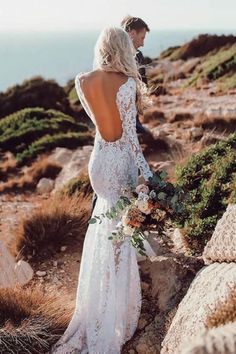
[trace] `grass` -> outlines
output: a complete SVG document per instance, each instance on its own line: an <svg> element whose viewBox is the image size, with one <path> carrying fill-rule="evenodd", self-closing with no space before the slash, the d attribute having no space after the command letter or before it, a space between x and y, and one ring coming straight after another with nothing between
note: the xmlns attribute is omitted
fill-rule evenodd
<svg viewBox="0 0 236 354"><path fill-rule="evenodd" d="M82 242L87 228L87 222L90 216L90 208L91 200L90 196L85 197L83 196L74 196L74 197L54 195L49 199L45 200L32 214L21 219L20 223L16 231L15 237L11 244L11 249L13 254L19 254L26 256L29 254L36 254L40 259L50 257L52 252L53 254L63 244L71 239L79 238Z"/></svg>
<svg viewBox="0 0 236 354"><path fill-rule="evenodd" d="M51 293L44 293L39 286L32 288L25 289L19 286L12 288L0 288L0 353L9 353L20 354L24 353L37 354L42 354L47 352L51 347L60 337L64 332L68 325L74 310L74 305L66 299L66 295L60 291L60 295L55 289L51 289Z"/></svg>
<svg viewBox="0 0 236 354"><path fill-rule="evenodd" d="M65 195L70 197L77 196L82 196L84 197L91 196L93 192L88 175L86 174L73 178L66 183L60 191L59 189L59 195Z"/></svg>
<svg viewBox="0 0 236 354"><path fill-rule="evenodd" d="M218 115L212 116L208 115L205 113L201 113L195 116L193 122L194 120L194 125L198 127L200 126L204 129L211 129L215 130L217 128L222 131L235 132L236 130L236 122L235 117L234 115L230 116L229 114L225 116L223 114L220 110L219 111Z"/></svg>
<svg viewBox="0 0 236 354"><path fill-rule="evenodd" d="M6 180L8 175L11 174L15 174L17 171L17 162L13 155L12 154L8 154L8 156L6 156L4 160L0 165L0 179L1 181L5 181Z"/></svg>
<svg viewBox="0 0 236 354"><path fill-rule="evenodd" d="M228 90L236 88L236 72L230 72L228 73L222 77L218 78L216 81L218 87L220 91L225 92L229 91Z"/></svg>
<svg viewBox="0 0 236 354"><path fill-rule="evenodd" d="M36 187L40 179L44 177L47 178L55 179L59 173L61 171L62 167L56 163L49 160L47 156L44 156L39 159L41 160L36 161L25 171L23 175L16 177L11 177L5 182L0 185L0 193L6 193L18 191L24 191L29 190L33 191ZM11 166L10 164L6 166Z"/></svg>

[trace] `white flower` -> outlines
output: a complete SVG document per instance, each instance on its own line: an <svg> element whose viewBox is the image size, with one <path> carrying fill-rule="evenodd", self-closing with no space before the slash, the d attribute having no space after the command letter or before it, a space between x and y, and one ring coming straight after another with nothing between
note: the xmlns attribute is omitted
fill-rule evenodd
<svg viewBox="0 0 236 354"><path fill-rule="evenodd" d="M127 235L132 236L134 231L134 228L131 227L127 225L125 225L123 229L123 232Z"/></svg>
<svg viewBox="0 0 236 354"><path fill-rule="evenodd" d="M142 212L146 214L150 214L151 213L151 209L150 211L148 201L142 200L136 200L135 205L137 205L138 209Z"/></svg>
<svg viewBox="0 0 236 354"><path fill-rule="evenodd" d="M149 197L146 193L142 192L141 191L138 195L138 200L145 201L146 201L150 198Z"/></svg>
<svg viewBox="0 0 236 354"><path fill-rule="evenodd" d="M135 190L137 194L138 192L138 195L141 191L142 192L146 194L150 193L149 192L149 188L148 186L144 184L141 184L137 186Z"/></svg>
<svg viewBox="0 0 236 354"><path fill-rule="evenodd" d="M122 223L123 225L127 225L128 224L127 211L122 217Z"/></svg>
<svg viewBox="0 0 236 354"><path fill-rule="evenodd" d="M156 197L156 193L153 189L149 194L149 195L151 198L155 198Z"/></svg>

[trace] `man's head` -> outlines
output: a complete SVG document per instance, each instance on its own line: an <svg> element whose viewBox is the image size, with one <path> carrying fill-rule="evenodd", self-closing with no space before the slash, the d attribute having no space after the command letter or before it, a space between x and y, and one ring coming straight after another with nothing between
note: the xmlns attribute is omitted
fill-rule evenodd
<svg viewBox="0 0 236 354"><path fill-rule="evenodd" d="M128 15L121 21L121 25L124 30L128 33L133 42L135 48L137 49L142 46L144 45L144 41L145 39L146 33L150 31L149 27L148 26L141 18L135 17Z"/></svg>

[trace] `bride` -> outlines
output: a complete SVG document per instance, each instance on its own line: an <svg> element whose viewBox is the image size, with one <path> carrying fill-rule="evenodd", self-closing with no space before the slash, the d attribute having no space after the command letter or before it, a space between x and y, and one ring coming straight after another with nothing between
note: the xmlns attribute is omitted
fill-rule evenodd
<svg viewBox="0 0 236 354"><path fill-rule="evenodd" d="M93 148L88 166L89 175L91 184L98 197L92 216L105 212L116 203L123 187L131 183L135 186L138 182L138 168L146 181L153 175L142 153L136 133L136 118L137 110L142 108L142 84L140 80L133 45L128 35L123 29L113 27L102 30L95 47L94 71L78 74L75 79L75 86L82 105L96 127L96 134ZM135 248L127 240L115 245L108 239L118 220L103 219L103 223L89 224L85 237L77 289L75 310L72 318L65 332L49 353L56 354L82 353L97 354L119 354L124 343L131 338L136 330L141 308L141 296L140 279Z"/></svg>

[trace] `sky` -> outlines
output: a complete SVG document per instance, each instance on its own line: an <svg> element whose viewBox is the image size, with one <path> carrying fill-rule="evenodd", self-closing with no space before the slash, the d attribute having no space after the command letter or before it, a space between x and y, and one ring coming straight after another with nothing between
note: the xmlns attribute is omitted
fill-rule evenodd
<svg viewBox="0 0 236 354"><path fill-rule="evenodd" d="M236 0L0 0L0 32L7 31L49 31L60 30L64 31L71 30L97 30L110 25L119 25L121 19L128 14L143 18L152 30L163 29L223 29L227 30L236 29Z"/></svg>

